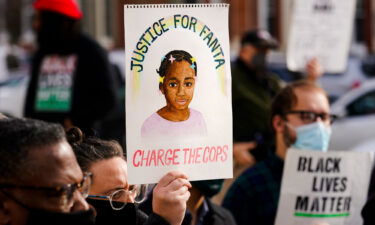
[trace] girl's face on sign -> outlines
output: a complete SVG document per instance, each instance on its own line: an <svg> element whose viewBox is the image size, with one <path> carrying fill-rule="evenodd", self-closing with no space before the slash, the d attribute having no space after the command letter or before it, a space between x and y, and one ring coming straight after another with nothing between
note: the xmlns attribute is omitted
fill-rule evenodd
<svg viewBox="0 0 375 225"><path fill-rule="evenodd" d="M176 110L180 110L187 109L193 97L195 84L195 71L187 61L184 60L179 62L174 61L167 71L164 80L163 85L161 89L162 93L165 95L167 106Z"/></svg>

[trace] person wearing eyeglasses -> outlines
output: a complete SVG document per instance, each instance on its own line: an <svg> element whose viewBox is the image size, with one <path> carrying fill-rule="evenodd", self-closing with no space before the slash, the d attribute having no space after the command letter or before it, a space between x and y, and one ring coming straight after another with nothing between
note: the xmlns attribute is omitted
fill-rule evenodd
<svg viewBox="0 0 375 225"><path fill-rule="evenodd" d="M304 80L291 83L281 90L273 100L271 110L271 124L274 132L275 146L273 147L274 153L270 153L267 158L248 169L237 178L228 191L223 202L223 206L231 211L238 225L250 225L252 224L273 225L275 220L280 192L283 168L287 149L292 147L297 149L304 150L327 151L331 133L331 124L334 120L336 116L330 114L330 109L328 99L324 90L315 84L308 81Z"/></svg>
<svg viewBox="0 0 375 225"><path fill-rule="evenodd" d="M127 178L127 165L122 148L116 141L107 141L92 137L85 137L79 128L74 127L67 132L67 138L75 153L79 164L82 170L93 174L92 185L87 200L96 210L96 225L105 224L131 224L138 225L145 224L150 225L155 224L164 225L177 225L181 224L186 208L186 203L190 195L188 190L191 186L185 175L179 172L171 172L166 174L155 187L153 201L155 205L153 212L149 217L139 209L136 205L146 199L147 193L147 185L129 185Z"/></svg>
<svg viewBox="0 0 375 225"><path fill-rule="evenodd" d="M8 118L2 118L0 124L0 224L23 225L65 225L69 224L94 225L94 211L85 200L88 195L91 184L91 175L88 173L82 173L72 150L65 137L64 128L60 125L30 119Z"/></svg>

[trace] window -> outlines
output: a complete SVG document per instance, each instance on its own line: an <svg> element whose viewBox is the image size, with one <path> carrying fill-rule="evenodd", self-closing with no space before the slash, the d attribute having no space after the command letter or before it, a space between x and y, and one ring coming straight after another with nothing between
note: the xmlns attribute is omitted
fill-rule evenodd
<svg viewBox="0 0 375 225"><path fill-rule="evenodd" d="M363 95L349 105L348 104L347 111L349 116L358 116L371 114L375 114L375 91L371 91Z"/></svg>

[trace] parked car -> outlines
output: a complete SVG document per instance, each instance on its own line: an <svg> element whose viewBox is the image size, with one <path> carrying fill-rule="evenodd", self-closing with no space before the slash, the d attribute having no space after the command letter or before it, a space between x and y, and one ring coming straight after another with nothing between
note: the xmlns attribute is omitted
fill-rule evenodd
<svg viewBox="0 0 375 225"><path fill-rule="evenodd" d="M330 149L335 150L351 150L365 142L368 142L375 139L375 80L368 80L360 87L349 92L338 99L331 107L331 112L338 115L340 117L332 126L332 134L330 146Z"/></svg>
<svg viewBox="0 0 375 225"><path fill-rule="evenodd" d="M346 70L342 73L338 74L331 74L327 73L318 80L322 88L326 90L332 102L336 100L343 95L349 91L359 87L363 84L369 79L374 77L364 71L364 60L357 57L349 57Z"/></svg>
<svg viewBox="0 0 375 225"><path fill-rule="evenodd" d="M374 139L364 142L356 146L354 146L352 150L354 151L363 152L375 152L375 137Z"/></svg>
<svg viewBox="0 0 375 225"><path fill-rule="evenodd" d="M348 58L347 67L345 71L341 73L335 74L325 73L318 81L324 90L325 89L329 96L330 102L334 102L336 100L341 96L351 90L359 87L369 79L375 78L375 56L370 55L362 59L358 57L353 56ZM268 59L268 67L270 71L276 74L283 80L289 82L304 77L301 73L289 71L286 66L285 55L279 52L272 52Z"/></svg>
<svg viewBox="0 0 375 225"><path fill-rule="evenodd" d="M19 117L23 116L23 110L27 87L29 80L29 76L25 75L14 75L5 80L0 83L0 112L4 114Z"/></svg>

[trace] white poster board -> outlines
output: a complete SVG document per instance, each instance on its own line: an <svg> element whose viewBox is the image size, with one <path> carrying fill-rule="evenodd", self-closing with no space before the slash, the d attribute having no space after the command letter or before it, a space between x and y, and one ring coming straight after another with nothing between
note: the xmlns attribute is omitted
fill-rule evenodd
<svg viewBox="0 0 375 225"><path fill-rule="evenodd" d="M227 178L232 178L232 123L230 60L228 26L228 4L167 4L165 5L125 5L125 31L126 89L126 135L128 170L128 179L130 184L149 183L158 182L160 178L170 170L179 170L185 172L191 180ZM186 56L186 52L190 54L190 60L176 60L182 55ZM188 114L183 114L188 107ZM163 70L168 72L163 76Z"/></svg>
<svg viewBox="0 0 375 225"><path fill-rule="evenodd" d="M304 71L307 62L315 56L323 67L325 72L332 73L342 73L346 68L347 60L352 34L356 0L293 0L293 7L289 32L287 48L287 68L293 71Z"/></svg>
<svg viewBox="0 0 375 225"><path fill-rule="evenodd" d="M276 220L275 225L361 225L362 221L360 213L366 201L369 183L373 162L373 153L344 152L321 152L291 149L288 150L284 168L281 191Z"/></svg>

